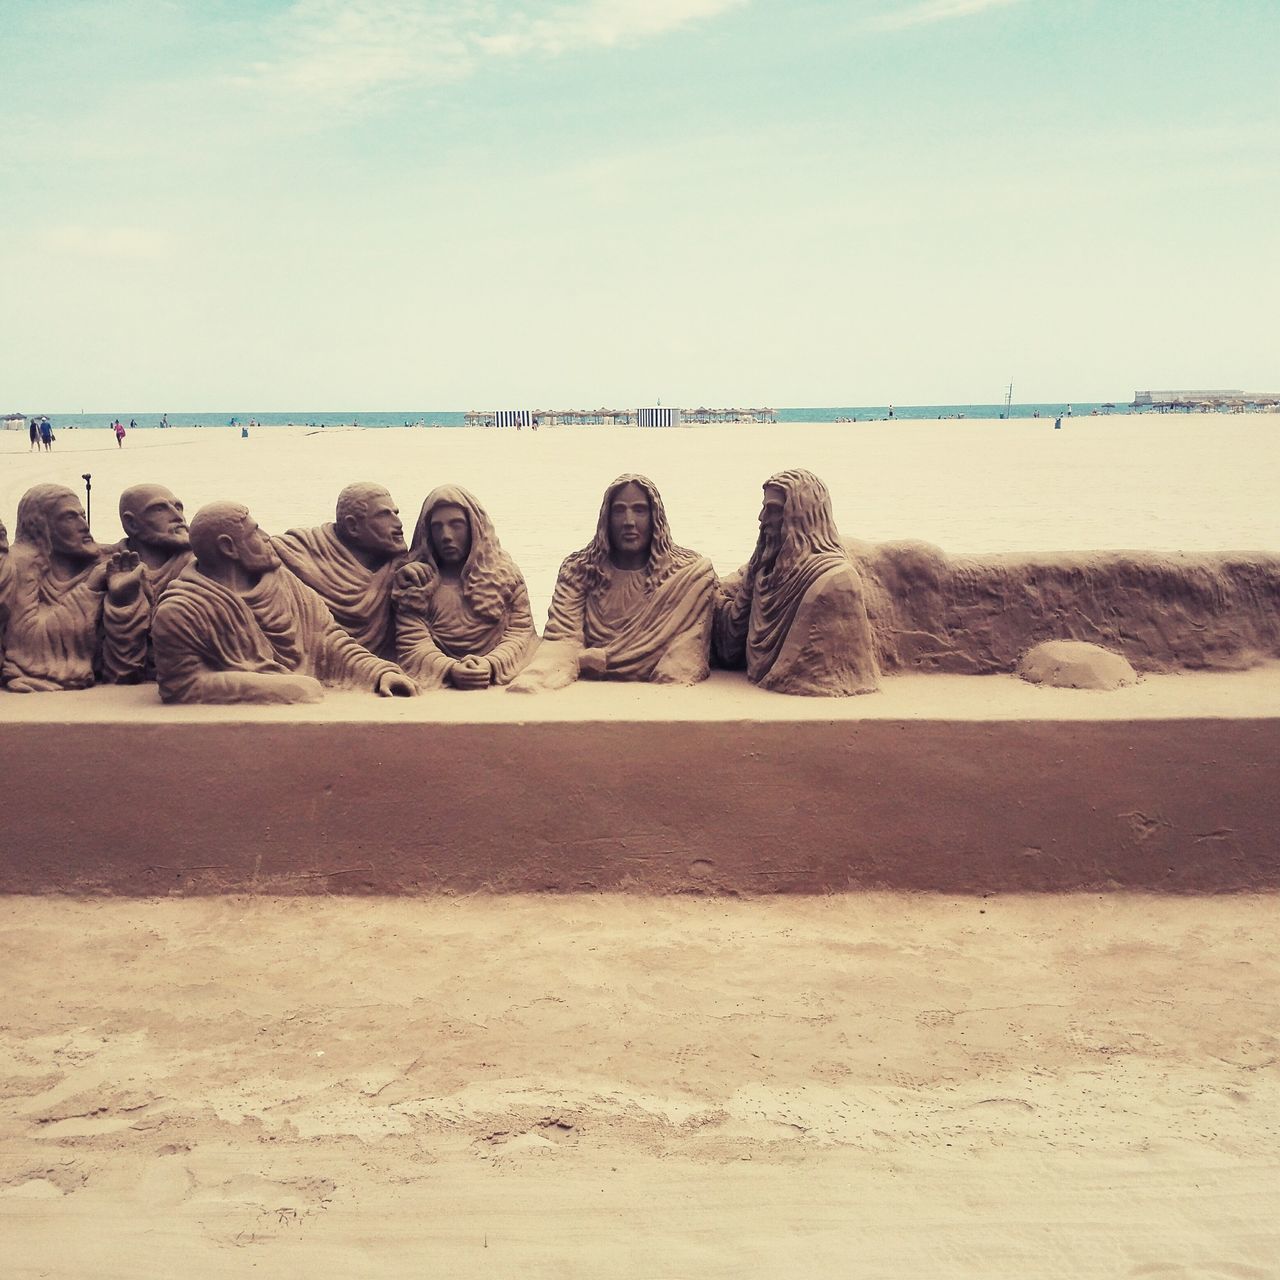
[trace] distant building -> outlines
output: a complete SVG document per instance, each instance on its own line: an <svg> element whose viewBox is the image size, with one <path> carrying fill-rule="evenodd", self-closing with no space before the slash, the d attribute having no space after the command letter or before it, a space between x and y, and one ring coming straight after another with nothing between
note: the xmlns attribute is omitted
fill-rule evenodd
<svg viewBox="0 0 1280 1280"><path fill-rule="evenodd" d="M1280 406L1280 393L1245 392L1238 390L1164 390L1160 391L1136 391L1132 406L1135 410L1147 408L1165 412L1172 410L1191 411L1208 411L1226 409L1241 411L1246 409L1275 408Z"/></svg>

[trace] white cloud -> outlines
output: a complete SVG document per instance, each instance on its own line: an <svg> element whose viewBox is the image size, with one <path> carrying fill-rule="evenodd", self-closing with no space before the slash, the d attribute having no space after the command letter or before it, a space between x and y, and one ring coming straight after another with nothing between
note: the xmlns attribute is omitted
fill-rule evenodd
<svg viewBox="0 0 1280 1280"><path fill-rule="evenodd" d="M518 5L498 5L489 0L438 0L428 5L419 0L297 0L275 25L276 53L251 65L248 82L335 103L352 102L376 92L416 83L442 83L469 76L487 59L532 55L553 56L654 38L736 8L747 0L530 0Z"/></svg>
<svg viewBox="0 0 1280 1280"><path fill-rule="evenodd" d="M966 17L1019 2L1021 0L922 0L903 8L882 14L872 20L872 26L882 30L896 30Z"/></svg>

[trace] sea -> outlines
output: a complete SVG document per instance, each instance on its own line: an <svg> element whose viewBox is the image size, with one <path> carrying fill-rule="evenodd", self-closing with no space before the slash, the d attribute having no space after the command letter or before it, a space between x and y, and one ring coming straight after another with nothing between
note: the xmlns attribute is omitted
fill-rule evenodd
<svg viewBox="0 0 1280 1280"><path fill-rule="evenodd" d="M222 427L254 424L261 427L292 425L375 428L406 427L462 428L467 425L465 411L351 411L318 413L314 411L262 412L248 410L155 413L120 411L112 413L47 414L55 428L108 428L117 419L138 428L181 427ZM779 423L830 423L898 420L999 419L1006 416L1006 406L1002 404L877 405L779 408L773 411ZM1126 413L1130 406L1096 402L1011 404L1007 416L1012 419L1056 418L1059 414L1082 415Z"/></svg>

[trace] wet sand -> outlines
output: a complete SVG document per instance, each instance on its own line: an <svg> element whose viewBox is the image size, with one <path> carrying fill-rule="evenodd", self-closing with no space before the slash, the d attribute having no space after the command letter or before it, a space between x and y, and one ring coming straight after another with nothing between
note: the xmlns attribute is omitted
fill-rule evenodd
<svg viewBox="0 0 1280 1280"><path fill-rule="evenodd" d="M1132 895L948 899L864 895L755 902L592 897L382 901L3 902L0 912L6 975L0 1198L8 1277L135 1276L622 1277L1269 1277L1280 1255L1275 898L1173 899Z"/></svg>

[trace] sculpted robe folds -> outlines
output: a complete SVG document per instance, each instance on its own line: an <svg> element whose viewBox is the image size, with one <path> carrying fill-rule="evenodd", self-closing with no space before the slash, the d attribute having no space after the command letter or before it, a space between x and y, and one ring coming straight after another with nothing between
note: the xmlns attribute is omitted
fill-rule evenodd
<svg viewBox="0 0 1280 1280"><path fill-rule="evenodd" d="M397 591L397 653L401 668L424 690L444 687L453 662L472 654L485 657L493 668L492 684L507 685L525 666L537 640L525 580L514 562L501 547L486 512L468 491L450 484L436 488L425 500L412 543L411 560L427 565L431 585ZM471 540L470 552L457 580L442 579L430 541L429 524L432 510L445 505L459 507L468 514Z"/></svg>
<svg viewBox="0 0 1280 1280"><path fill-rule="evenodd" d="M243 595L229 590L200 572L193 563L171 584L156 609L153 631L159 689L163 701L221 703L263 700L261 689L242 678L245 674L308 675L326 685L373 690L384 673L398 673L398 668L363 648L339 626L317 593L282 568L267 572L254 588Z"/></svg>
<svg viewBox="0 0 1280 1280"><path fill-rule="evenodd" d="M324 599L340 626L361 645L380 657L391 658L395 650L391 587L394 572L403 560L403 554L372 571L354 556L338 537L335 524L331 522L315 528L291 530L273 540L274 547L287 568Z"/></svg>
<svg viewBox="0 0 1280 1280"><path fill-rule="evenodd" d="M695 683L708 677L712 618L718 581L710 561L691 550L673 544L660 496L647 478L628 475L618 479L606 494L594 542L565 560L559 572L541 647L519 684L523 687L559 688L577 678L578 655L585 649L603 649L608 656L603 678L668 683ZM619 570L608 561L608 508L610 495L627 483L636 483L648 493L652 515L652 541L648 564L639 570Z"/></svg>
<svg viewBox="0 0 1280 1280"><path fill-rule="evenodd" d="M156 605L164 590L194 560L190 549L175 552L164 564L156 568L145 566L142 589L148 606L143 670L139 671L135 665L121 668L119 664L119 653L117 647L103 648L103 675L110 682L125 683L142 678L150 680L155 678L154 656L150 631ZM117 544L114 550L119 551L131 550L127 537Z"/></svg>
<svg viewBox="0 0 1280 1280"><path fill-rule="evenodd" d="M715 649L718 659L728 667L745 667L749 680L768 690L796 695L845 696L872 691L878 687L878 669L861 578L838 539L825 486L813 474L799 470L780 473L766 482L787 494L776 547L763 534L755 555L734 582L727 583L716 610Z"/></svg>
<svg viewBox="0 0 1280 1280"><path fill-rule="evenodd" d="M129 605L115 605L106 597L105 584L96 587L89 582L100 561L90 559L79 572L61 579L50 573L47 560L37 548L19 543L11 552L7 591L9 620L4 640L3 682L13 691L29 692L84 689L93 685L100 671L109 679L139 678L145 663L149 606L141 591Z"/></svg>

